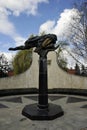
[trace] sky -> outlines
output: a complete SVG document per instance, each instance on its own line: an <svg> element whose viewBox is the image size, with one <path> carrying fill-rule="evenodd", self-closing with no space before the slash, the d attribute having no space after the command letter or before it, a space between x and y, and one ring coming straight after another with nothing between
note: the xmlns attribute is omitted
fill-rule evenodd
<svg viewBox="0 0 87 130"><path fill-rule="evenodd" d="M38 35L42 32L44 31L47 33L53 33L57 35L59 40L60 39L64 36L64 33L67 33L67 28L72 16L72 15L76 15L77 12L76 11L74 8L74 3L78 1L76 0L0 0L0 53L3 53L10 59L14 52L8 51L8 48L17 46L25 44L24 43L24 41L28 39L31 34ZM81 1L83 0L79 0L79 2Z"/></svg>

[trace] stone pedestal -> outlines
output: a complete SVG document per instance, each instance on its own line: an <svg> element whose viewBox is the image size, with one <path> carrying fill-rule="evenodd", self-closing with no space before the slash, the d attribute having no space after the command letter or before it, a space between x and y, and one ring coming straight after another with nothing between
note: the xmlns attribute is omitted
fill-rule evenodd
<svg viewBox="0 0 87 130"><path fill-rule="evenodd" d="M63 115L64 113L61 107L61 106L53 104L49 104L48 108L46 109L47 108L41 109L40 110L37 104L32 104L30 105L25 106L22 112L23 115L32 120L52 120L57 118Z"/></svg>

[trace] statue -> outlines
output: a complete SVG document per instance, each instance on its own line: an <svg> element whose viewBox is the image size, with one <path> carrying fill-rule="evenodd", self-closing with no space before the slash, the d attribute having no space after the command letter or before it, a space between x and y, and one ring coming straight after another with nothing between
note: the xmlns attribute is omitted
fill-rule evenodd
<svg viewBox="0 0 87 130"><path fill-rule="evenodd" d="M12 51L19 50L24 50L32 48L36 47L35 48L34 52L38 53L39 57L39 89L38 100L38 104L33 104L25 106L22 112L22 114L30 119L35 120L50 120L54 119L63 115L64 113L61 107L61 106L53 104L48 103L48 87L47 70L47 54L49 51L53 51L59 47L60 46L56 44L57 38L58 37L54 34L45 34L47 35L39 36L34 36L33 38L29 38L26 42L25 40L24 46L20 46L13 48L9 48L9 50L14 50Z"/></svg>
<svg viewBox="0 0 87 130"><path fill-rule="evenodd" d="M34 51L39 54L43 52L41 51L46 51L46 52L57 49L58 47L59 46L55 46L56 40L57 40L57 36L54 34L46 34L48 35L39 36L35 36L31 38L29 38L29 39L25 41L24 46L20 46L13 48L9 48L9 50L14 50L12 51L20 50L24 50L36 47Z"/></svg>

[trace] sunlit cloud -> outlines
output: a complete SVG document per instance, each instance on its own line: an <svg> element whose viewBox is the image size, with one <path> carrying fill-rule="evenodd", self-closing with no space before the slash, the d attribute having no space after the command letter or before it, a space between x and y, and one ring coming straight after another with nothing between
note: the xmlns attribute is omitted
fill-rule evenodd
<svg viewBox="0 0 87 130"><path fill-rule="evenodd" d="M5 9L9 10L9 13L10 11L13 15L18 16L22 13L23 13L23 12L27 14L36 15L37 13L38 8L38 4L43 3L48 3L48 0L0 0L0 7L4 8Z"/></svg>
<svg viewBox="0 0 87 130"><path fill-rule="evenodd" d="M20 45L23 41L24 43L24 39L26 39L18 33L17 29L14 24L14 23L11 22L9 18L9 16L14 15L14 17L18 17L21 13L25 13L27 15L36 15L38 11L38 4L43 3L48 3L48 0L34 0L36 1L30 0L0 0L0 33L11 37L14 41L16 45Z"/></svg>
<svg viewBox="0 0 87 130"><path fill-rule="evenodd" d="M70 31L71 27L72 29L71 24L74 24L75 20L74 22L73 17L76 18L79 16L79 11L78 10L73 8L74 9L66 9L60 14L60 18L56 21L54 20L53 22L52 20L48 21L47 21L40 26L39 32L43 32L43 31L47 33L52 33L56 34L59 40L64 40L65 38L65 40L69 38L73 33L74 32Z"/></svg>
<svg viewBox="0 0 87 130"><path fill-rule="evenodd" d="M15 45L17 46L24 45L24 43L26 40L27 39L20 36L16 36L18 37L15 37Z"/></svg>
<svg viewBox="0 0 87 130"><path fill-rule="evenodd" d="M47 21L40 26L39 33L43 32L48 33L54 32L53 31L55 27L55 21L54 20L52 21L53 20L49 20Z"/></svg>
<svg viewBox="0 0 87 130"><path fill-rule="evenodd" d="M0 33L11 36L12 38L14 35L18 35L17 34L14 24L10 22L10 21L8 17L9 13L6 9L0 7Z"/></svg>
<svg viewBox="0 0 87 130"><path fill-rule="evenodd" d="M76 23L75 18L76 20L79 20L81 15L80 16L80 11L79 13L78 9L72 8L74 9L65 9L60 15L60 16L57 21L55 20L51 20L47 21L41 25L39 29L39 33L44 32L49 33L53 33L57 35L58 42L59 41L64 41L69 42L70 39L75 32L76 31L77 31L76 29L71 26L74 25L77 27L78 26L80 27L81 25L76 25L74 24L79 24L79 22L77 21ZM68 64L69 66L67 67L74 66L76 62L68 52L71 52L71 48L69 47L67 47L67 51L65 50L64 52L63 50L64 56L68 58ZM73 56L75 57L77 56L74 56L74 53Z"/></svg>

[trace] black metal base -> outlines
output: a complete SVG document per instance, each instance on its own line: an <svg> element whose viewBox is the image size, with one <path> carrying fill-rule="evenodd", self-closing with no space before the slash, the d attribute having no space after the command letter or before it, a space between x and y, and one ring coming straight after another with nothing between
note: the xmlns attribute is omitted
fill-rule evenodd
<svg viewBox="0 0 87 130"><path fill-rule="evenodd" d="M61 106L53 104L49 104L49 105L48 109L39 109L37 104L32 104L25 106L22 112L23 115L32 120L52 120L57 118L63 115L64 115L64 113L61 107Z"/></svg>

